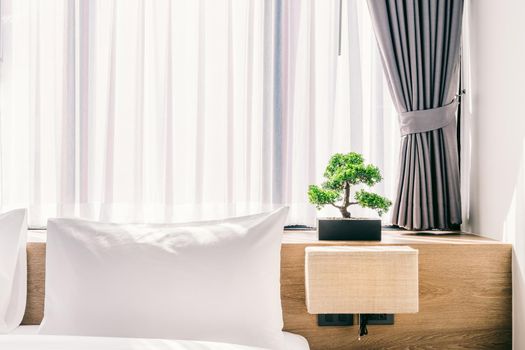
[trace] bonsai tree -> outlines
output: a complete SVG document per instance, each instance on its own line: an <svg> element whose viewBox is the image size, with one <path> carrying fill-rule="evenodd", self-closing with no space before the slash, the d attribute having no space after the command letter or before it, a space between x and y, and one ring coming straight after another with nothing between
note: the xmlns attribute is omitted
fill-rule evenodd
<svg viewBox="0 0 525 350"><path fill-rule="evenodd" d="M377 194L361 189L355 193L354 200L350 200L351 187L360 184L364 184L370 187L381 181L382 177L379 169L375 166L371 164L365 164L362 154L352 152L347 154L334 154L331 158L324 174L326 181L320 186L310 184L308 192L309 201L319 209L327 205L331 205L338 208L344 218L350 218L352 214L348 211L348 207L352 205L358 205L376 210L380 216L389 209L392 204L390 200ZM341 204L336 204L339 200Z"/></svg>

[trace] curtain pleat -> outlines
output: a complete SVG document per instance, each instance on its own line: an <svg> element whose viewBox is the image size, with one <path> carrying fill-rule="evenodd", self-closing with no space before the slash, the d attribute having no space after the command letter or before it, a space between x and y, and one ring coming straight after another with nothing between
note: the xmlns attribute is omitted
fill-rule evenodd
<svg viewBox="0 0 525 350"><path fill-rule="evenodd" d="M134 151L136 158L134 165L134 188L136 188L133 200L136 203L144 203L144 186L141 185L144 183L144 174L146 167L144 160L144 153L147 146L144 141L144 131L145 127L144 120L144 92L145 70L145 19L146 13L145 4L145 0L140 0L137 5L137 30L138 34L136 37L136 73L134 86L136 90L135 95L135 137ZM135 207L133 215L137 220L142 221L142 211Z"/></svg>
<svg viewBox="0 0 525 350"><path fill-rule="evenodd" d="M106 117L102 120L105 122L105 130L104 163L102 180L103 182L102 191L103 199L99 215L97 216L102 220L109 220L113 215L113 208L111 204L114 202L114 191L115 143L115 112L116 114L115 98L116 73L117 67L116 62L117 56L115 44L116 44L116 28L118 19L117 14L116 4L113 4L111 11L111 18L109 26L109 52L107 53L108 65L108 72L106 85L107 93L107 98L105 108Z"/></svg>

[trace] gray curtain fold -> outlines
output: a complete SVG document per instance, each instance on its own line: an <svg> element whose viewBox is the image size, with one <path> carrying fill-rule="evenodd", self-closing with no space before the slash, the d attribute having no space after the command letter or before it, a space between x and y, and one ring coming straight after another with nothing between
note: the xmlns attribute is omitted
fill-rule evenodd
<svg viewBox="0 0 525 350"><path fill-rule="evenodd" d="M458 76L463 0L367 0L390 91L398 111L402 138L401 143L399 181L392 214L392 224L412 230L436 229L447 229L461 223L461 209L458 149L456 134L456 114L457 104L455 97L458 86Z"/></svg>

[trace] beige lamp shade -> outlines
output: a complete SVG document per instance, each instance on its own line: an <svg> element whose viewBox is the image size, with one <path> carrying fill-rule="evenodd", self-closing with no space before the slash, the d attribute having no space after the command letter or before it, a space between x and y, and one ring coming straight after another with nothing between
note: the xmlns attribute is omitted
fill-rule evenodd
<svg viewBox="0 0 525 350"><path fill-rule="evenodd" d="M307 247L305 257L306 304L308 312L312 314L347 313L413 313L418 312L418 250L405 246L349 246L339 247Z"/></svg>

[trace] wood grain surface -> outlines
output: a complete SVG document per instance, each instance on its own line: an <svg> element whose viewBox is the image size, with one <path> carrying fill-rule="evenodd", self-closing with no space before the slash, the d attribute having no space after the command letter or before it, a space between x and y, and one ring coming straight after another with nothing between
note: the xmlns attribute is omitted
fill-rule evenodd
<svg viewBox="0 0 525 350"><path fill-rule="evenodd" d="M501 243L471 235L440 236L418 235L384 232L383 242L351 242L317 241L314 233L302 232L296 235L291 233L285 235L282 251L282 268L281 285L285 330L305 336L308 340L312 350L375 349L511 349L512 331L511 245ZM304 276L304 251L307 246L348 245L406 245L419 250L419 313L395 315L395 325L369 326L369 335L359 341L357 335L358 327L317 327L316 316L307 313L305 303Z"/></svg>
<svg viewBox="0 0 525 350"><path fill-rule="evenodd" d="M27 266L28 270L27 285L27 292L26 311L22 323L24 325L36 325L40 324L43 316L45 289L45 258L46 252L45 247L45 243L35 242L29 242L27 245Z"/></svg>
<svg viewBox="0 0 525 350"><path fill-rule="evenodd" d="M296 232L284 234L282 248L281 289L285 330L306 336L312 350L382 349L512 349L512 322L511 245L498 242L472 235L445 235L439 236L390 231L385 231L382 242L317 241L315 232ZM305 302L304 265L306 246L326 246L329 245L407 245L419 250L419 313L395 315L395 325L369 326L369 335L357 341L358 326L342 327L317 327L316 315L307 314ZM22 324L39 324L43 315L45 264L45 243L28 243L28 293L26 313Z"/></svg>

